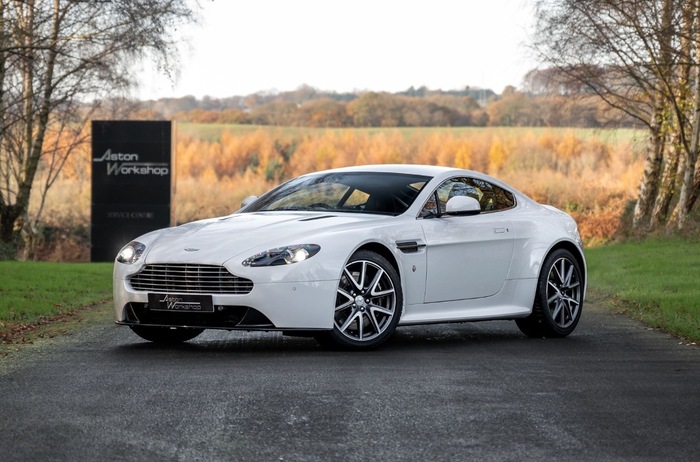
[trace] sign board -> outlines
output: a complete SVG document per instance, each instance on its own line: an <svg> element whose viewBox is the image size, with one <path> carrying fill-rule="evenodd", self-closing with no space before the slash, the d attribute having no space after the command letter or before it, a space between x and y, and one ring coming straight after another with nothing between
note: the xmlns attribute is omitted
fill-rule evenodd
<svg viewBox="0 0 700 462"><path fill-rule="evenodd" d="M171 201L173 185L172 138L173 134L172 123L168 121L92 121L91 262L113 261L121 247L142 234L171 225Z"/></svg>

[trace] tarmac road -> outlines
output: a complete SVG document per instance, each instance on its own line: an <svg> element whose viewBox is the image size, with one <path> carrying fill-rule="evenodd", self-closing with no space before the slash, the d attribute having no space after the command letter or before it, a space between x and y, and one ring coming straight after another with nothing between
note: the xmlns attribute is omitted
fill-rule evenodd
<svg viewBox="0 0 700 462"><path fill-rule="evenodd" d="M86 327L82 332L21 351L0 361L0 458L4 461L79 460L288 461L598 460L700 460L700 349L619 316L611 315L589 302L577 331L565 340L525 339L511 321L400 328L389 344L376 352L354 353L322 350L314 341L271 334L209 331L186 345L166 348L142 341L128 330L107 322Z"/></svg>

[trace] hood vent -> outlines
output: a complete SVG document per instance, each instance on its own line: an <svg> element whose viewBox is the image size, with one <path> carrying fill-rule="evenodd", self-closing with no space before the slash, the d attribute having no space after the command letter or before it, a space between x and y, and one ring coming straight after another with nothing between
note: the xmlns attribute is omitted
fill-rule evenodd
<svg viewBox="0 0 700 462"><path fill-rule="evenodd" d="M323 215L325 216L312 217L300 219L299 221L310 221L323 219L328 218L332 218L337 217L334 215Z"/></svg>

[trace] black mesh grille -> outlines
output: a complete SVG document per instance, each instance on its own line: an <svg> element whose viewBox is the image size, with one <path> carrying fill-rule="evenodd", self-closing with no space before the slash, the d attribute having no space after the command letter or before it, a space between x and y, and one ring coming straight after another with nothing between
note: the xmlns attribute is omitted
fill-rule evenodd
<svg viewBox="0 0 700 462"><path fill-rule="evenodd" d="M228 272L226 268L220 266L192 264L155 264L145 266L142 271L131 277L130 282L134 290L150 292L179 293L230 294L249 294L253 287L253 281L235 276Z"/></svg>

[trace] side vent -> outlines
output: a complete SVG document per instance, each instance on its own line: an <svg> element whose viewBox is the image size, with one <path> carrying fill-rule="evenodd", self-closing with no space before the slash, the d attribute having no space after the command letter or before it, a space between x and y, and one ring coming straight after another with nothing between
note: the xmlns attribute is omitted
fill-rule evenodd
<svg viewBox="0 0 700 462"><path fill-rule="evenodd" d="M407 241L397 241L396 244L397 248L404 253L416 253L421 248L425 247L424 243L417 241L405 240Z"/></svg>

